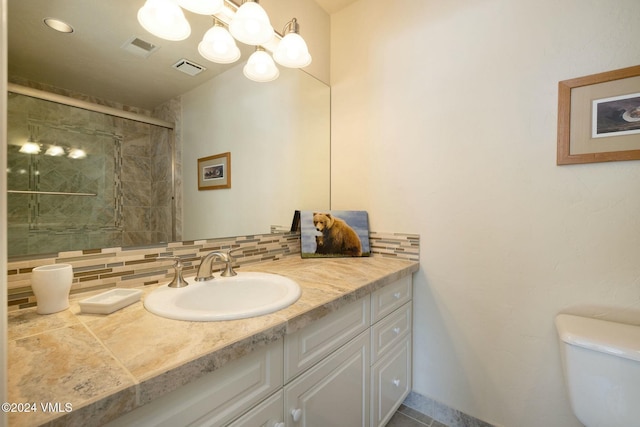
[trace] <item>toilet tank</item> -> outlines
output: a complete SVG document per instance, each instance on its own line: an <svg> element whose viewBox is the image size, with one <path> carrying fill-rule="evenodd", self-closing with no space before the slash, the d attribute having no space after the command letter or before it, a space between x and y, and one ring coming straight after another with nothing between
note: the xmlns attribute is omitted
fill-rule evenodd
<svg viewBox="0 0 640 427"><path fill-rule="evenodd" d="M577 316L562 314L556 317L556 327L559 335L563 368L567 390L574 413L586 427L621 427L640 426L640 326L636 326Z"/></svg>

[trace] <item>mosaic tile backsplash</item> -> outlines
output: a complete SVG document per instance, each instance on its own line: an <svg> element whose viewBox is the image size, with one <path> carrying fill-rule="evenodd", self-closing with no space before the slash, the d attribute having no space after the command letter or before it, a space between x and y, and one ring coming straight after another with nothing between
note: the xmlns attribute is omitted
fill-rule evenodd
<svg viewBox="0 0 640 427"><path fill-rule="evenodd" d="M9 311L36 306L36 301L30 286L31 270L38 266L59 263L68 263L73 266L74 278L71 295L117 288L124 288L170 282L174 272L172 260L158 260L157 257L179 256L185 266L183 270L185 276L195 273L202 256L211 251L233 249L234 265L240 268L247 264L281 259L291 256L300 256L300 233L278 233L169 243L164 245L142 248L110 248L80 251L62 252L53 257L8 262L8 297ZM374 256L384 256L419 261L419 250L420 236L415 234L370 232L371 251Z"/></svg>

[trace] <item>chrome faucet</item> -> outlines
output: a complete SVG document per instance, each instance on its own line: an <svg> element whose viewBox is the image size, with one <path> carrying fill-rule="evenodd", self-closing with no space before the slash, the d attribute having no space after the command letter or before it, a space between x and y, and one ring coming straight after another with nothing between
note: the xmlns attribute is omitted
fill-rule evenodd
<svg viewBox="0 0 640 427"><path fill-rule="evenodd" d="M189 284L183 277L182 272L184 265L180 257L174 256L160 256L155 259L160 260L173 260L174 264L173 266L175 270L173 279L168 285L169 287L176 288L180 288L188 286Z"/></svg>
<svg viewBox="0 0 640 427"><path fill-rule="evenodd" d="M230 277L238 274L232 269L232 264L235 259L231 256L229 252L223 252L213 251L203 257L198 269L195 280L199 282L213 279L212 266L215 258L226 263L225 269L220 275L224 277Z"/></svg>

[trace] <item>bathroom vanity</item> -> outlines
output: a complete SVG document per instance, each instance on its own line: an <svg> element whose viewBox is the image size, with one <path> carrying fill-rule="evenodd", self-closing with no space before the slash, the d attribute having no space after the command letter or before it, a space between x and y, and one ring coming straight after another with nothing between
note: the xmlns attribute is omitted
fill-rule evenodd
<svg viewBox="0 0 640 427"><path fill-rule="evenodd" d="M406 276L387 286L357 300L320 319L314 321L304 328L223 367L116 420L111 426L129 426L226 425L240 415L231 425L236 427L275 426L380 426L385 425L410 390L411 376L411 307L412 285L411 276Z"/></svg>
<svg viewBox="0 0 640 427"><path fill-rule="evenodd" d="M294 279L302 287L302 295L296 303L275 313L248 319L216 322L187 322L161 318L146 311L140 302L107 316L80 314L77 302L72 302L70 310L44 318L29 310L10 314L10 364L18 367L9 371L9 396L16 401L39 401L68 402L73 409L67 413L8 414L11 425L37 425L53 420L55 424L99 425L110 422L114 425L230 425L235 427L265 425L274 427L331 425L384 426L411 388L411 324L412 274L419 268L416 262L376 256L359 259L302 259L291 257L279 261L250 265L242 270L275 273ZM56 366L44 368L46 359L53 360ZM42 383L52 384L43 392Z"/></svg>

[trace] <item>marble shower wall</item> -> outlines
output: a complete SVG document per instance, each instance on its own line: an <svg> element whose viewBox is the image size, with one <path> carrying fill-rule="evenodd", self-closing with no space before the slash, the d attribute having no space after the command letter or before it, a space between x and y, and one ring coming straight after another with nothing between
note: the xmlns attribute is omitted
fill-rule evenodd
<svg viewBox="0 0 640 427"><path fill-rule="evenodd" d="M153 204L152 219L155 223L155 229L158 233L156 241L182 241L182 152L183 148L182 139L182 105L181 98L177 97L166 102L155 108L152 112L152 116L174 124L174 132L167 132L157 126L152 128L151 139L155 142L152 146ZM175 224L172 228L172 217ZM176 235L171 235L173 230Z"/></svg>
<svg viewBox="0 0 640 427"><path fill-rule="evenodd" d="M9 170L8 181L10 190L33 190L98 193L99 197L61 196L40 196L11 194L9 198L8 246L10 256L15 256L119 246L145 245L172 240L172 212L173 208L172 163L173 132L163 128L15 94L11 94L9 101ZM71 160L65 157L54 158L43 154L48 145L55 142L67 147L83 144L94 151L84 160ZM121 105L117 105L33 83L19 81L15 83L129 111L136 110ZM38 156L18 154L19 143L34 132L44 148ZM88 142L97 138L100 143ZM41 169L35 174L36 165Z"/></svg>

